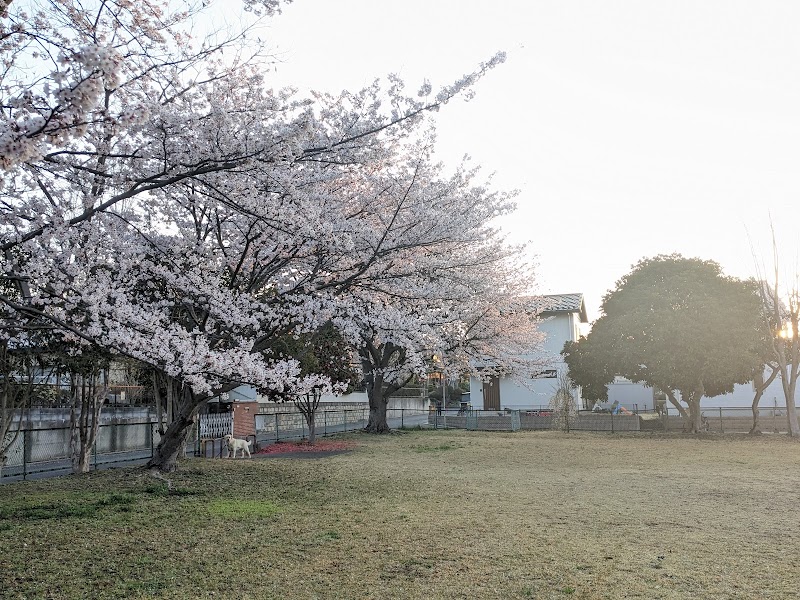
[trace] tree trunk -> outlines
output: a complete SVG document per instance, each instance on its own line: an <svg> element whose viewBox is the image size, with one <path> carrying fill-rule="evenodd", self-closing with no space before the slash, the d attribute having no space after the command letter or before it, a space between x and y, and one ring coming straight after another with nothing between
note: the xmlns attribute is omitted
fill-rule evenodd
<svg viewBox="0 0 800 600"><path fill-rule="evenodd" d="M689 415L690 433L697 433L701 431L702 427L700 405L699 398L690 398L688 403L689 407Z"/></svg>
<svg viewBox="0 0 800 600"><path fill-rule="evenodd" d="M187 388L182 395L182 400L178 411L173 415L173 419L168 425L166 430L154 452L153 456L147 464L147 468L154 468L164 472L172 472L176 470L179 456L185 453L186 442L191 428L194 424L194 414L199 405L207 398L197 396Z"/></svg>
<svg viewBox="0 0 800 600"><path fill-rule="evenodd" d="M387 414L387 402L379 392L375 394L369 394L370 400L369 420L365 430L367 433L382 434L392 431L388 425Z"/></svg>
<svg viewBox="0 0 800 600"><path fill-rule="evenodd" d="M797 411L794 400L794 390L793 388L790 397L792 401L787 400L786 406L787 410L788 430L790 436L795 438L800 437L800 426L798 426L798 418Z"/></svg>
<svg viewBox="0 0 800 600"><path fill-rule="evenodd" d="M318 390L305 395L304 399L295 399L294 404L303 415L309 430L308 443L312 445L316 442L315 414L320 402L321 394Z"/></svg>
<svg viewBox="0 0 800 600"><path fill-rule="evenodd" d="M700 402L704 392L702 388L687 394L682 393L682 396L685 400L689 408L687 424L690 433L697 433L703 431L702 419L702 415L700 407Z"/></svg>
<svg viewBox="0 0 800 600"><path fill-rule="evenodd" d="M759 422L759 417L760 413L759 408L759 404L760 400L763 395L763 390L758 390L755 394L752 402L751 411L752 409L753 422L751 428L748 433L752 435L757 435L762 433L760 429Z"/></svg>
<svg viewBox="0 0 800 600"><path fill-rule="evenodd" d="M666 389L665 393L670 402L676 409L679 413L685 420L688 416L686 410L684 409L676 398L673 391L667 388L660 388L662 389Z"/></svg>
<svg viewBox="0 0 800 600"><path fill-rule="evenodd" d="M383 395L383 377L380 375L375 375L372 380L367 385L367 392L369 400L369 421L364 431L375 434L381 434L390 432L387 419L387 400Z"/></svg>
<svg viewBox="0 0 800 600"><path fill-rule="evenodd" d="M309 432L308 437L308 442L310 445L314 445L316 440L315 423L315 411L311 411L306 418L307 423Z"/></svg>
<svg viewBox="0 0 800 600"><path fill-rule="evenodd" d="M178 458L185 449L186 442L190 429L194 422L191 416L186 416L183 413L168 426L158 445L154 450L153 456L147 464L147 468L155 468L163 472L172 472L176 470Z"/></svg>
<svg viewBox="0 0 800 600"><path fill-rule="evenodd" d="M795 404L795 395L798 376L798 367L792 364L787 364L781 363L781 377L786 407L788 433L790 437L800 437L800 428L798 425L797 412Z"/></svg>
<svg viewBox="0 0 800 600"><path fill-rule="evenodd" d="M753 418L753 423L749 433L754 435L761 434L759 423L759 403L766 389L775 379L779 371L777 366L769 365L772 371L769 377L765 380L762 372L756 372L753 381L755 392L751 407Z"/></svg>
<svg viewBox="0 0 800 600"><path fill-rule="evenodd" d="M91 452L92 448L85 444L80 443L78 436L73 436L72 441L73 445L71 461L73 474L84 474L89 472L91 464Z"/></svg>
<svg viewBox="0 0 800 600"><path fill-rule="evenodd" d="M71 438L71 456L72 470L74 474L88 473L91 466L91 453L95 446L99 430L100 416L107 390L107 384L99 385L97 374L90 374L88 383L85 376L80 376L80 389L77 384L73 385L73 398L70 415Z"/></svg>

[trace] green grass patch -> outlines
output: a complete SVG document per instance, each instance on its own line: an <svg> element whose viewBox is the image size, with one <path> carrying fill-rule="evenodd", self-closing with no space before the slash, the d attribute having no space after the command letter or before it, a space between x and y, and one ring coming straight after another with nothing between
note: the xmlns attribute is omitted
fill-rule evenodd
<svg viewBox="0 0 800 600"><path fill-rule="evenodd" d="M272 516L280 512L280 507L269 501L245 499L217 499L210 502L208 506L208 510L211 515L228 519L234 519L256 517L264 518Z"/></svg>
<svg viewBox="0 0 800 600"><path fill-rule="evenodd" d="M136 500L131 494L115 493L95 500L73 499L58 502L0 505L0 519L9 521L14 520L18 521L57 520L72 518L85 518L96 517L101 510L107 508L113 508L125 512Z"/></svg>
<svg viewBox="0 0 800 600"><path fill-rule="evenodd" d="M170 488L165 484L157 484L148 486L143 489L143 492L151 495L164 497L173 496L190 496L203 495L202 491L179 487L174 487Z"/></svg>

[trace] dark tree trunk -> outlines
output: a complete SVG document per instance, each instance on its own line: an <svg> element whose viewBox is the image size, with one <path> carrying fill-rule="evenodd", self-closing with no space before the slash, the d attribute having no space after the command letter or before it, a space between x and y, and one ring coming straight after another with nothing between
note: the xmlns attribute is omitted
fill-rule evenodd
<svg viewBox="0 0 800 600"><path fill-rule="evenodd" d="M311 412L306 416L306 420L309 432L308 437L308 442L310 445L314 445L316 440L315 415L315 412Z"/></svg>
<svg viewBox="0 0 800 600"><path fill-rule="evenodd" d="M178 457L184 454L188 437L194 422L194 416L200 406L207 400L236 388L239 383L228 383L210 392L198 395L189 386L174 378L165 377L167 385L167 397L166 401L167 417L167 427L158 445L154 450L154 455L145 467L165 472L172 472L176 470Z"/></svg>
<svg viewBox="0 0 800 600"><path fill-rule="evenodd" d="M688 393L680 392L689 407L687 423L687 428L690 433L697 433L704 430L703 423L703 419L700 407L700 402L705 390L701 387Z"/></svg>
<svg viewBox="0 0 800 600"><path fill-rule="evenodd" d="M87 376L83 375L73 375L72 394L72 402L70 414L70 433L72 470L74 474L88 473L91 465L91 454L96 443L99 430L99 419L108 387L99 383L97 374L93 373ZM75 384L75 378L80 379L80 386Z"/></svg>
<svg viewBox="0 0 800 600"><path fill-rule="evenodd" d="M369 419L365 431L369 433L378 434L386 433L390 432L387 417L387 409L388 399L383 396L383 379L381 375L374 375L367 386L367 392L369 400Z"/></svg>
<svg viewBox="0 0 800 600"><path fill-rule="evenodd" d="M702 429L702 415L700 409L700 403L699 398L691 396L688 401L689 409L689 431L692 433L699 433Z"/></svg>
<svg viewBox="0 0 800 600"><path fill-rule="evenodd" d="M374 393L368 393L370 406L369 415L369 419L365 432L377 434L387 433L391 431L388 425L387 414L387 408L388 402L379 391L375 389Z"/></svg>
<svg viewBox="0 0 800 600"><path fill-rule="evenodd" d="M370 411L368 423L364 431L368 433L381 434L390 432L387 419L389 398L395 392L411 380L413 376L409 375L402 381L393 381L388 383L384 380L383 373L385 369L391 365L396 367L405 363L406 359L406 353L404 349L391 343L379 344L374 344L367 339L359 351L366 384L366 389L369 400Z"/></svg>
<svg viewBox="0 0 800 600"><path fill-rule="evenodd" d="M316 439L315 415L318 408L321 397L321 393L317 390L308 394L302 399L295 400L294 404L303 415L309 430L308 439L308 443L312 445L315 443Z"/></svg>
<svg viewBox="0 0 800 600"><path fill-rule="evenodd" d="M147 468L155 468L163 472L172 472L176 470L179 456L184 452L187 439L194 422L194 415L199 405L208 398L204 396L197 396L186 388L181 397L179 408L173 419L168 425L166 430L154 452L153 456L147 464Z"/></svg>

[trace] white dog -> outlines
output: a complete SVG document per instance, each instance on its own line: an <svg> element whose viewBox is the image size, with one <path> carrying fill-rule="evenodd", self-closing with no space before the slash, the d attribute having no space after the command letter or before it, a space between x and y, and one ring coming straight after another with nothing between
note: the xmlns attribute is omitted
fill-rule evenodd
<svg viewBox="0 0 800 600"><path fill-rule="evenodd" d="M227 444L228 448L228 458L234 457L235 459L237 450L241 451L240 457L243 457L245 452L250 459L251 455L249 447L252 441L234 438L230 433L223 438Z"/></svg>

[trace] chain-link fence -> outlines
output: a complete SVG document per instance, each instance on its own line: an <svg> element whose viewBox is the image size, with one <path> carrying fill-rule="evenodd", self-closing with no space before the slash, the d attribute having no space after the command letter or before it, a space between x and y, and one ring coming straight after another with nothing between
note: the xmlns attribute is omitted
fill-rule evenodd
<svg viewBox="0 0 800 600"><path fill-rule="evenodd" d="M260 445L281 441L299 440L307 437L308 431L305 419L299 411L288 410L279 412L263 413L255 415L256 438ZM369 422L369 407L365 405L359 408L337 409L333 410L321 408L316 411L315 420L316 435L323 437L339 433L364 429ZM425 409L400 408L396 409L388 408L387 413L387 421L390 428L402 428L428 426L429 411Z"/></svg>
<svg viewBox="0 0 800 600"><path fill-rule="evenodd" d="M784 405L757 409L758 416L755 420L752 409L748 407L725 407L701 408L701 431L725 433L746 433L751 431L755 422L757 431L768 433L787 433L788 429L787 411ZM643 421L654 420L658 423L654 428L668 431L679 432L687 430L686 420L678 414L676 410L669 408L665 417L654 416L652 412L642 414Z"/></svg>
<svg viewBox="0 0 800 600"><path fill-rule="evenodd" d="M652 431L675 432L687 432L690 428L687 418L680 415L675 408L667 408L664 412L628 410L615 413L607 412L577 411L567 414L544 408L530 410L500 410L452 409L431 411L428 418L428 426L435 428L449 428L492 431L541 430L557 429L567 431L622 432ZM701 431L712 433L748 433L753 429L754 417L752 409L747 407L715 407L701 409ZM759 409L756 430L766 433L784 433L789 430L785 407L775 406Z"/></svg>
<svg viewBox="0 0 800 600"><path fill-rule="evenodd" d="M27 479L38 474L71 471L71 456L70 427L60 426L20 430L6 452L6 462L2 469L2 477ZM117 463L143 461L152 457L153 451L159 440L157 425L151 422L123 423L100 424L96 443L92 451L90 466L95 469Z"/></svg>
<svg viewBox="0 0 800 600"><path fill-rule="evenodd" d="M6 452L6 462L0 471L0 477L7 480L44 476L48 474L65 474L71 472L71 447L69 426L61 426L28 428L20 430ZM91 455L90 468L97 469L120 463L141 463L151 458L160 440L158 424L151 421L144 422L100 424L97 441ZM254 415L259 445L307 438L308 432L306 421L300 412L288 411ZM316 434L321 437L362 429L368 424L369 408L365 406L358 408L316 411ZM229 414L204 415L190 431L187 441L187 451L195 455L203 455L199 445L203 435L221 438L224 433L229 432L231 418ZM427 426L428 411L417 409L387 409L389 427L396 428ZM213 455L222 455L222 439L215 439Z"/></svg>
<svg viewBox="0 0 800 600"><path fill-rule="evenodd" d="M308 431L305 417L298 411L285 411L255 415L256 438L260 444L301 439L307 437ZM316 410L315 421L316 434L323 437L331 434L362 429L367 425L369 414L368 407L354 409L332 410Z"/></svg>
<svg viewBox="0 0 800 600"><path fill-rule="evenodd" d="M688 430L688 422L672 407L661 413L646 411L623 414L583 411L568 415L558 414L546 408L529 410L413 409L387 409L387 420L391 428L425 427L493 431L537 430L560 429L569 431L622 432L651 431L680 432ZM1 471L2 478L26 478L46 473L71 472L70 428L65 426L21 430L7 452L7 460ZM100 424L97 442L92 452L91 467L95 469L117 463L142 462L150 458L159 441L158 425L153 422ZM297 410L254 415L258 445L306 438L308 434L305 418ZM748 432L753 428L754 419L751 408L733 407L702 409L702 431L723 433ZM369 407L316 411L316 434L321 437L363 429L368 423ZM758 410L758 430L767 433L785 433L788 429L785 407L775 406ZM194 426L187 444L189 451L199 455L199 430Z"/></svg>

